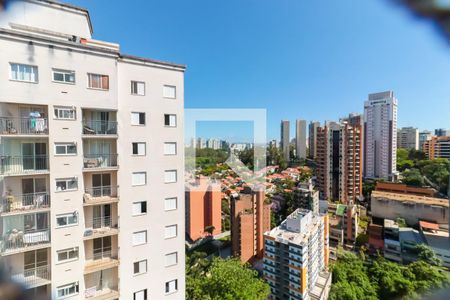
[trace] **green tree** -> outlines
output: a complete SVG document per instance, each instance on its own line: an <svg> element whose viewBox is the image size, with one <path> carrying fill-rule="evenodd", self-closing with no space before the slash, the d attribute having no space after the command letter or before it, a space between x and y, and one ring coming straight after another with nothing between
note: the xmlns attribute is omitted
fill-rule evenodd
<svg viewBox="0 0 450 300"><path fill-rule="evenodd" d="M415 251L417 251L417 255L419 259L424 261L434 266L439 266L443 263L442 262L437 256L435 252L425 244L419 244L415 246Z"/></svg>
<svg viewBox="0 0 450 300"><path fill-rule="evenodd" d="M409 169L402 172L402 182L408 185L417 186L419 187L424 185L424 180L422 175L418 169Z"/></svg>

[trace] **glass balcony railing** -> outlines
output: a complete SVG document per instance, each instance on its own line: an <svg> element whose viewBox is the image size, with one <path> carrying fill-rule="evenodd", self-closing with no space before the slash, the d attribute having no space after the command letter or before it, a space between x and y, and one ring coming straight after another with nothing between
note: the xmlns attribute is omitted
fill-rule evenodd
<svg viewBox="0 0 450 300"><path fill-rule="evenodd" d="M4 117L0 117L0 134L7 135L43 135L48 134L48 120L45 118L22 118Z"/></svg>
<svg viewBox="0 0 450 300"><path fill-rule="evenodd" d="M39 286L49 284L51 280L51 269L49 265L46 265L33 268L29 268L20 273L15 274L11 276L12 280L22 285L26 288Z"/></svg>
<svg viewBox="0 0 450 300"><path fill-rule="evenodd" d="M30 247L50 243L50 229L32 230L28 230L24 231L13 229L7 233L1 236L0 245L1 245L0 249L1 253L14 252L22 249L26 249Z"/></svg>
<svg viewBox="0 0 450 300"><path fill-rule="evenodd" d="M84 157L84 168L101 168L116 167L117 165L117 154L85 154Z"/></svg>
<svg viewBox="0 0 450 300"><path fill-rule="evenodd" d="M48 171L48 155L30 155L20 156L0 155L0 174L5 175L14 175L32 173L36 173L42 171Z"/></svg>
<svg viewBox="0 0 450 300"><path fill-rule="evenodd" d="M50 196L48 192L43 192L39 193L31 193L20 195L8 195L3 198L0 203L0 213L14 213L27 212L38 209L45 208L50 208Z"/></svg>
<svg viewBox="0 0 450 300"><path fill-rule="evenodd" d="M89 198L106 197L117 197L118 193L118 186L99 186L97 187L86 188L85 191L85 196Z"/></svg>
<svg viewBox="0 0 450 300"><path fill-rule="evenodd" d="M117 134L117 122L115 121L92 120L91 120L84 120L83 123L83 134L88 135L113 135Z"/></svg>

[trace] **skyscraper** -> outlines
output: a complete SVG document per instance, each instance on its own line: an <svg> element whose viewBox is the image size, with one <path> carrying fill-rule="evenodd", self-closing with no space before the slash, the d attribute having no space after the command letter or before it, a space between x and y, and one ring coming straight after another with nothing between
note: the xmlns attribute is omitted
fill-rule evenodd
<svg viewBox="0 0 450 300"><path fill-rule="evenodd" d="M425 142L431 140L433 136L431 131L426 130L422 130L424 131L419 132L419 150L423 151L423 146Z"/></svg>
<svg viewBox="0 0 450 300"><path fill-rule="evenodd" d="M411 127L403 127L398 130L397 139L397 147L400 148L409 149L413 149L418 150L419 148L419 132L417 128Z"/></svg>
<svg viewBox="0 0 450 300"><path fill-rule="evenodd" d="M296 120L296 153L297 157L301 159L305 159L306 157L306 121L304 120Z"/></svg>
<svg viewBox="0 0 450 300"><path fill-rule="evenodd" d="M288 162L290 161L290 153L289 149L290 141L290 126L289 121L285 120L281 121L280 145L281 151L282 149L284 159Z"/></svg>
<svg viewBox="0 0 450 300"><path fill-rule="evenodd" d="M320 125L320 122L317 122L313 121L315 122L310 122L309 127L309 134L308 138L309 142L309 157L314 160L316 159L317 155L317 129Z"/></svg>
<svg viewBox="0 0 450 300"><path fill-rule="evenodd" d="M369 94L368 99L364 105L364 176L368 178L375 178L392 179L397 175L396 164L397 142L397 100L391 90L384 92Z"/></svg>

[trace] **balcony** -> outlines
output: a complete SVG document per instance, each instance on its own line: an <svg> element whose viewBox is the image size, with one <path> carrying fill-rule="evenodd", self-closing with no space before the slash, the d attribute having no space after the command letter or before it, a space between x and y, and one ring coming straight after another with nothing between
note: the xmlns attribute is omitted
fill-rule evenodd
<svg viewBox="0 0 450 300"><path fill-rule="evenodd" d="M43 192L39 193L32 193L20 195L8 195L1 200L0 205L0 215L10 215L30 212L33 211L48 210L50 207L50 196L48 192Z"/></svg>
<svg viewBox="0 0 450 300"><path fill-rule="evenodd" d="M110 248L106 249L94 249L91 254L86 255L86 261L84 270L84 274L87 274L115 267L119 265L117 250L112 250Z"/></svg>
<svg viewBox="0 0 450 300"><path fill-rule="evenodd" d="M46 266L42 266L30 269L25 270L21 273L15 274L11 276L11 279L25 287L27 289L33 288L49 284L51 283L51 275L50 270L51 270L49 265L44 265Z"/></svg>
<svg viewBox="0 0 450 300"><path fill-rule="evenodd" d="M86 291L85 292L85 299L106 300L120 299L118 284L118 268L111 268L105 270L99 271L92 273L84 275Z"/></svg>
<svg viewBox="0 0 450 300"><path fill-rule="evenodd" d="M101 136L110 135L117 135L117 123L116 121L94 120L83 120L83 135L86 135L86 137L93 136L97 137Z"/></svg>
<svg viewBox="0 0 450 300"><path fill-rule="evenodd" d="M117 154L85 154L84 157L84 169L87 170L107 169L111 168L112 169L116 169L118 165L117 164Z"/></svg>
<svg viewBox="0 0 450 300"><path fill-rule="evenodd" d="M100 187L85 188L85 193L83 197L84 205L87 206L92 205L96 205L110 203L114 203L118 202L118 186L98 186Z"/></svg>
<svg viewBox="0 0 450 300"><path fill-rule="evenodd" d="M85 221L85 226L84 239L90 239L114 235L118 234L118 225L116 220L111 217L97 217L95 218L89 219Z"/></svg>
<svg viewBox="0 0 450 300"><path fill-rule="evenodd" d="M96 286L85 290L85 299L106 300L110 300L119 299L119 297L118 286L113 286L106 288L98 290L97 290Z"/></svg>
<svg viewBox="0 0 450 300"><path fill-rule="evenodd" d="M32 230L26 230L25 232L17 229L12 229L7 233L2 236L0 242L0 253L3 255L8 255L17 253L25 251L29 251L47 247L51 246L50 245L50 229Z"/></svg>
<svg viewBox="0 0 450 300"><path fill-rule="evenodd" d="M4 117L0 117L0 135L48 135L48 122L47 118L43 118L39 117L34 118L30 117L24 118Z"/></svg>
<svg viewBox="0 0 450 300"><path fill-rule="evenodd" d="M0 157L0 175L24 175L37 174L48 173L48 155L34 155L16 156L4 155Z"/></svg>

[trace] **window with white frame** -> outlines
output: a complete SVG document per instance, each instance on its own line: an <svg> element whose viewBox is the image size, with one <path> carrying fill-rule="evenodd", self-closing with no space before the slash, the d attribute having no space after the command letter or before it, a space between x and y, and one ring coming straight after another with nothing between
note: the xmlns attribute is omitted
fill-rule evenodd
<svg viewBox="0 0 450 300"><path fill-rule="evenodd" d="M147 289L142 290L137 292L134 292L133 296L133 300L147 300Z"/></svg>
<svg viewBox="0 0 450 300"><path fill-rule="evenodd" d="M75 71L58 69L52 69L53 81L61 83L71 83L71 84L75 83Z"/></svg>
<svg viewBox="0 0 450 300"><path fill-rule="evenodd" d="M166 211L175 210L177 209L177 199L176 197L172 197L170 198L166 198L164 201L164 208Z"/></svg>
<svg viewBox="0 0 450 300"><path fill-rule="evenodd" d="M167 127L176 127L176 115L174 114L165 114L164 117L164 125Z"/></svg>
<svg viewBox="0 0 450 300"><path fill-rule="evenodd" d="M144 142L133 142L132 145L132 154L138 156L145 156L146 154L146 143Z"/></svg>
<svg viewBox="0 0 450 300"><path fill-rule="evenodd" d="M132 207L132 212L133 216L135 216L142 215L147 213L147 202L145 201L141 201L137 202L133 202Z"/></svg>
<svg viewBox="0 0 450 300"><path fill-rule="evenodd" d="M145 95L145 82L133 81L131 81L131 94L134 95L141 95L141 96Z"/></svg>
<svg viewBox="0 0 450 300"><path fill-rule="evenodd" d="M173 238L177 236L177 225L175 224L173 225L169 225L165 227L165 231L164 238L166 239Z"/></svg>
<svg viewBox="0 0 450 300"><path fill-rule="evenodd" d="M177 146L176 142L165 142L164 145L164 155L176 155L177 151L176 150Z"/></svg>
<svg viewBox="0 0 450 300"><path fill-rule="evenodd" d="M108 90L109 88L109 76L107 75L98 74L88 73L88 87L94 89Z"/></svg>
<svg viewBox="0 0 450 300"><path fill-rule="evenodd" d="M76 112L75 108L71 107L54 107L54 117L55 119L66 120L76 120Z"/></svg>
<svg viewBox="0 0 450 300"><path fill-rule="evenodd" d="M173 183L177 182L177 170L166 170L164 174L164 182L167 183Z"/></svg>
<svg viewBox="0 0 450 300"><path fill-rule="evenodd" d="M59 299L63 299L67 297L77 295L79 292L79 282L75 282L69 284L57 287L57 298Z"/></svg>
<svg viewBox="0 0 450 300"><path fill-rule="evenodd" d="M78 223L78 214L77 212L73 212L71 213L61 214L56 216L56 220L57 228L72 226L77 225Z"/></svg>
<svg viewBox="0 0 450 300"><path fill-rule="evenodd" d="M132 234L132 244L133 246L142 245L147 243L147 231L143 230L145 231L141 231L135 232Z"/></svg>
<svg viewBox="0 0 450 300"><path fill-rule="evenodd" d="M55 155L76 155L77 153L77 148L75 143L55 143Z"/></svg>
<svg viewBox="0 0 450 300"><path fill-rule="evenodd" d="M133 186L137 186L146 185L146 172L133 172L132 175L132 184Z"/></svg>
<svg viewBox="0 0 450 300"><path fill-rule="evenodd" d="M131 115L131 125L139 126L140 125L145 125L146 118L145 117L145 113L143 112L132 112Z"/></svg>
<svg viewBox="0 0 450 300"><path fill-rule="evenodd" d="M77 247L73 247L75 248L71 248L59 250L57 252L57 258L58 262L65 262L75 260L77 260L79 256L79 248Z"/></svg>
<svg viewBox="0 0 450 300"><path fill-rule="evenodd" d="M14 63L10 63L10 79L13 80L27 82L34 82L34 83L38 82L38 68L39 67L30 65Z"/></svg>
<svg viewBox="0 0 450 300"><path fill-rule="evenodd" d="M66 191L73 191L78 189L78 182L77 178L73 177L74 178L66 178L56 179L56 190L57 192Z"/></svg>
<svg viewBox="0 0 450 300"><path fill-rule="evenodd" d="M146 273L147 271L147 260L142 260L133 263L133 275L137 275Z"/></svg>
<svg viewBox="0 0 450 300"><path fill-rule="evenodd" d="M178 257L177 252L173 252L165 255L165 265L166 267L176 265L178 262Z"/></svg>
<svg viewBox="0 0 450 300"><path fill-rule="evenodd" d="M168 98L175 99L176 97L176 87L171 85L164 85L163 90L163 96L164 98Z"/></svg>
<svg viewBox="0 0 450 300"><path fill-rule="evenodd" d="M176 292L178 288L177 279L173 280L172 280L165 283L165 293L167 294Z"/></svg>

